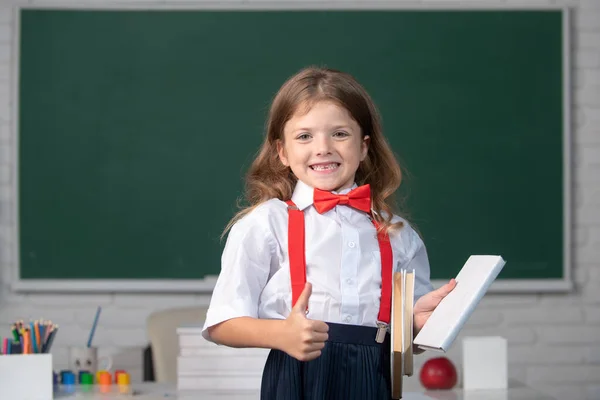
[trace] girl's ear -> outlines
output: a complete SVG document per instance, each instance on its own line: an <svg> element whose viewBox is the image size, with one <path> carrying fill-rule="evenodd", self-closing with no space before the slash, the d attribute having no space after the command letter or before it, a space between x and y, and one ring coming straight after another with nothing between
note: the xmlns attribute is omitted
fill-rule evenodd
<svg viewBox="0 0 600 400"><path fill-rule="evenodd" d="M287 157L284 145L281 139L277 139L276 144L277 146L277 150L279 157L280 160L284 166L289 167L289 163Z"/></svg>
<svg viewBox="0 0 600 400"><path fill-rule="evenodd" d="M368 153L368 150L370 142L370 136L366 135L365 135L361 143L361 161L363 161L366 157Z"/></svg>

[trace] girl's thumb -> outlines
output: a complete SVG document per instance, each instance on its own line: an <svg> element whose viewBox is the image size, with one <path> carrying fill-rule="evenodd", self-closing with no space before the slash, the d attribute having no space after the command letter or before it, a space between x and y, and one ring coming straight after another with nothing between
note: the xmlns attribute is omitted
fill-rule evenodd
<svg viewBox="0 0 600 400"><path fill-rule="evenodd" d="M304 314L308 307L309 299L311 295L312 291L312 287L311 283L307 282L306 282L305 286L301 294L298 298L296 303L293 309Z"/></svg>

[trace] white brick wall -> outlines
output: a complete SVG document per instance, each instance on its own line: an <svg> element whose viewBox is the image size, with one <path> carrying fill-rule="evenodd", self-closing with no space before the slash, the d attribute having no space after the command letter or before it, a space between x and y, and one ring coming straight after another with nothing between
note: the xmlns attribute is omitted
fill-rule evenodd
<svg viewBox="0 0 600 400"><path fill-rule="evenodd" d="M460 0L426 1L421 4L456 5L570 5L573 10L573 58L574 182L574 274L577 292L569 294L525 295L487 295L461 335L504 335L509 341L509 378L517 380L561 399L600 400L600 47L600 0L528 0L519 1ZM50 4L132 4L136 1L0 0L0 269L0 332L7 332L9 321L19 318L48 318L59 322L62 327L53 351L57 368L66 368L67 346L85 344L96 306L103 305L102 319L95 340L102 354L112 354L118 367L129 369L135 381L141 379L141 348L146 344L145 319L153 310L180 305L207 304L208 298L203 295L164 295L154 296L127 294L108 295L82 295L20 294L11 292L8 283L9 269L15 259L10 246L12 239L10 226L16 218L8 212L14 187L11 155L14 150L10 135L13 106L10 97L12 58L12 37L15 27L13 8L15 4L45 5ZM459 365L461 356L460 337L448 355ZM416 359L418 368L428 358L437 355L426 353ZM414 376L406 382L409 389L418 385L418 377ZM156 3L187 4L195 1L162 1ZM406 3L411 5L420 4L414 0Z"/></svg>

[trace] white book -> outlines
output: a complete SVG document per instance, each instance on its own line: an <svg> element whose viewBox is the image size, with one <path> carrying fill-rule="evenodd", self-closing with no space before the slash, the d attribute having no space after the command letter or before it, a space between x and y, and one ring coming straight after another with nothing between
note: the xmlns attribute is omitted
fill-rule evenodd
<svg viewBox="0 0 600 400"><path fill-rule="evenodd" d="M206 340L203 336L199 335L181 334L178 336L179 348L211 348L219 346L213 342Z"/></svg>
<svg viewBox="0 0 600 400"><path fill-rule="evenodd" d="M201 337L203 326L204 325L193 324L189 324L191 325L184 325L177 327L176 332L180 335L200 335Z"/></svg>
<svg viewBox="0 0 600 400"><path fill-rule="evenodd" d="M223 357L236 356L262 356L267 357L270 349L256 348L236 348L223 345L216 345L209 347L181 347L179 351L179 356L186 357L214 356L218 355Z"/></svg>
<svg viewBox="0 0 600 400"><path fill-rule="evenodd" d="M206 375L261 375L266 362L267 356L262 354L251 356L233 356L225 357L220 355L196 357L183 357L179 356L177 359L177 373L180 375L193 375L199 373Z"/></svg>
<svg viewBox="0 0 600 400"><path fill-rule="evenodd" d="M456 277L457 284L453 290L440 302L414 340L414 344L422 349L445 352L450 348L460 331L492 283L496 278L506 263L501 256L485 255L471 255Z"/></svg>
<svg viewBox="0 0 600 400"><path fill-rule="evenodd" d="M234 390L260 390L262 378L260 376L252 377L226 377L204 376L193 377L179 376L177 379L177 390Z"/></svg>
<svg viewBox="0 0 600 400"><path fill-rule="evenodd" d="M202 371L198 370L184 371L177 371L177 377L196 377L203 378L210 377L225 378L229 378L233 379L239 377L262 377L263 373L262 369L257 370L255 369L247 371L235 370L228 370L223 369L219 370L208 370Z"/></svg>

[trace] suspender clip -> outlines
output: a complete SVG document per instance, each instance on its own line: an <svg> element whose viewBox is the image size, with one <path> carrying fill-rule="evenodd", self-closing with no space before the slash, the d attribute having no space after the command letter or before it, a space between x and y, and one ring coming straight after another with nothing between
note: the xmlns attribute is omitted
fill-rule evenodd
<svg viewBox="0 0 600 400"><path fill-rule="evenodd" d="M376 337L375 339L377 343L383 343L384 340L389 327L388 324L378 321L377 324L377 328L378 326Z"/></svg>

